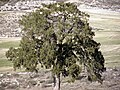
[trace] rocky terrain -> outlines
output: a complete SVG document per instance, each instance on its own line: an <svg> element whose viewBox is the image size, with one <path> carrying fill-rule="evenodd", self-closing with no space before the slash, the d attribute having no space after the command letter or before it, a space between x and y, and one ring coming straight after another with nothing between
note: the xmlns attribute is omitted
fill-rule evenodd
<svg viewBox="0 0 120 90"><path fill-rule="evenodd" d="M0 73L0 90L52 90L53 86L53 83L52 76L49 70L45 71L46 70L43 70L38 73L23 72L15 73L7 73L9 72L4 73ZM64 78L62 78L61 82L62 82L61 86L61 90L120 90L120 69L110 69L110 68L106 70L103 74L103 80L104 78L103 84L101 84L97 82L92 82L92 83L88 81L85 75L86 74L82 74L78 79L78 80L73 83L68 83L66 79Z"/></svg>
<svg viewBox="0 0 120 90"><path fill-rule="evenodd" d="M21 16L34 10L35 10L40 7L42 3L48 4L50 3L54 3L57 1L46 1L48 2L44 1L17 1L19 2L15 1L17 2L12 3L14 2L9 2L4 5L0 7L0 37L20 37L21 35L21 27L18 22L19 22L19 19L21 19Z"/></svg>
<svg viewBox="0 0 120 90"><path fill-rule="evenodd" d="M85 0L85 1L88 6L102 8L103 9L107 9L115 11L120 11L120 0ZM91 1L91 2L90 3L90 1Z"/></svg>
<svg viewBox="0 0 120 90"><path fill-rule="evenodd" d="M0 37L20 37L21 35L21 29L18 23L19 20L23 14L30 12L37 9L37 8L41 7L41 4L44 3L46 4L53 3L61 1L72 2L78 5L78 6L82 6L86 8L94 8L98 9L96 8L111 10L115 11L120 12L120 0L52 0L54 1L50 0L0 0Z"/></svg>
<svg viewBox="0 0 120 90"><path fill-rule="evenodd" d="M36 8L40 7L41 2L42 3L46 3L47 4L53 2L51 3L55 2L66 1L75 2L80 4L84 4L92 7L96 7L100 8L113 10L116 11L120 11L120 0L1 0L0 3L0 7L1 5L0 10L2 11L6 11L10 10L8 11L16 10L14 11L19 10L23 10Z"/></svg>
<svg viewBox="0 0 120 90"><path fill-rule="evenodd" d="M18 23L19 20L24 13L22 12L16 13L18 12L8 12L4 13L0 13L1 14L3 15L0 15L0 37L20 37L21 35L21 29Z"/></svg>

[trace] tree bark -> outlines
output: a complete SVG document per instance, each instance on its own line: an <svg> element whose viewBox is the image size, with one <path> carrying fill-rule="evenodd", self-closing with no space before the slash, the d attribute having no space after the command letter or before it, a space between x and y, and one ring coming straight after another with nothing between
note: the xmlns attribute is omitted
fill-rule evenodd
<svg viewBox="0 0 120 90"><path fill-rule="evenodd" d="M58 75L54 75L54 86L53 90L60 90L60 74Z"/></svg>

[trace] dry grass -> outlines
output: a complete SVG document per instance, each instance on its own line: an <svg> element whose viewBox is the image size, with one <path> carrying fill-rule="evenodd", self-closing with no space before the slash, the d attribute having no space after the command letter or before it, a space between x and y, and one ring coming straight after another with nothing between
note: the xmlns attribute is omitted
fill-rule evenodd
<svg viewBox="0 0 120 90"><path fill-rule="evenodd" d="M0 38L0 72L3 71L11 71L12 69L12 62L7 60L6 56L5 55L6 51L11 47L18 47L19 43L21 38Z"/></svg>
<svg viewBox="0 0 120 90"><path fill-rule="evenodd" d="M104 13L100 13L100 12L98 13L94 12L96 13L92 12L92 13L88 11L88 12L91 16L90 20L90 24L91 26L102 30L95 31L95 35L97 35L93 38L97 41L101 43L101 51L102 51L105 58L105 65L108 67L120 67L120 13L116 13L112 12L111 14L111 12L107 13L108 12Z"/></svg>

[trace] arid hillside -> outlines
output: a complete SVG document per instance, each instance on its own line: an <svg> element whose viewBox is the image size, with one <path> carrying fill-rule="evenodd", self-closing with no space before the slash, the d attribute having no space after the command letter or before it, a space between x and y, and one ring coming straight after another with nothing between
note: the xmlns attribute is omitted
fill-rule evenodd
<svg viewBox="0 0 120 90"><path fill-rule="evenodd" d="M52 90L53 88L53 81L50 71L46 70L48 71L43 70L38 73L23 72L15 73L0 73L0 90ZM108 69L104 72L102 76L103 76L103 80L104 80L102 84L101 84L97 82L92 82L92 83L87 80L87 75L86 77L85 73L82 73L82 77L81 75L74 83L69 83L67 82L67 78L62 78L61 81L62 82L61 86L61 90L120 90L120 69L109 69L111 68Z"/></svg>
<svg viewBox="0 0 120 90"><path fill-rule="evenodd" d="M83 2L87 2L92 3L90 2L99 3L97 2L101 3L106 4L119 5L120 4L120 0L77 0ZM15 3L19 1L31 1L29 0L0 0L0 5L3 5L8 2L11 3ZM51 0L32 0L35 1L53 1ZM68 1L66 0L53 0L56 1Z"/></svg>

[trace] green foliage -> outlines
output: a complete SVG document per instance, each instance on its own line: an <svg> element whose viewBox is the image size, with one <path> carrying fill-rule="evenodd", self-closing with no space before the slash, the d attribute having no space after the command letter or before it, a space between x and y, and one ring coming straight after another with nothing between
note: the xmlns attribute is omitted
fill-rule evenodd
<svg viewBox="0 0 120 90"><path fill-rule="evenodd" d="M89 80L94 81L92 80L96 80L101 81L101 73L103 72L104 68L104 58L102 54L99 50L100 44L93 40L94 33L89 25L88 21L89 15L85 13L80 11L77 7L77 6L71 3L53 3L55 4L43 5L43 8L41 8L33 12L28 15L23 16L22 21L21 19L20 24L24 26L22 39L20 43L20 47L16 49L15 48L11 48L7 51L6 55L9 60L13 61L14 66L15 70L17 68L23 67L30 71L37 71L38 65L39 63L43 67L51 69L52 73L56 75L62 74L64 76L69 76L71 77L73 81L78 77L83 67L85 66L88 73Z"/></svg>

